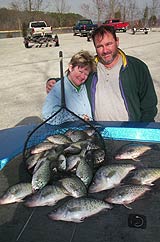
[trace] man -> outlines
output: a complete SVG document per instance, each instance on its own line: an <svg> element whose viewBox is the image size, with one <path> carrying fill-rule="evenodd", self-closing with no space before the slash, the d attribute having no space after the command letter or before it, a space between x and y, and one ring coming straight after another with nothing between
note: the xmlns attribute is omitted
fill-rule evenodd
<svg viewBox="0 0 160 242"><path fill-rule="evenodd" d="M97 72L91 74L86 83L88 95L91 105L94 119L97 121L128 121L149 122L153 122L157 112L157 99L151 75L146 64L140 60L134 57L126 55L122 50L118 48L119 44L119 39L116 35L114 28L101 25L93 32L92 38L97 54L95 58L97 65ZM48 88L50 82L46 83Z"/></svg>

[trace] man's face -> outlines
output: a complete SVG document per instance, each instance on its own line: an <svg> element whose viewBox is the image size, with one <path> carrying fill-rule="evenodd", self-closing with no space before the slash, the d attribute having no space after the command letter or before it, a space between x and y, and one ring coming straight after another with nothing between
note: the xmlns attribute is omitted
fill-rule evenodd
<svg viewBox="0 0 160 242"><path fill-rule="evenodd" d="M116 41L110 32L106 32L104 35L103 39L102 36L96 36L95 39L94 43L95 45L96 51L100 61L101 62L105 65L115 64L114 63L116 56L117 58L118 51L119 39L118 37Z"/></svg>

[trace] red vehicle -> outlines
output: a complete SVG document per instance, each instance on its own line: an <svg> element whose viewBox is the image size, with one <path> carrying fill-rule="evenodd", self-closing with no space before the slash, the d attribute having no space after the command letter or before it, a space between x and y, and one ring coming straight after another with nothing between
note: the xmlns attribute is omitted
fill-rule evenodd
<svg viewBox="0 0 160 242"><path fill-rule="evenodd" d="M103 25L112 26L114 27L116 31L121 31L126 32L128 28L129 24L129 22L123 22L119 20L121 19L110 19L106 20L103 24Z"/></svg>

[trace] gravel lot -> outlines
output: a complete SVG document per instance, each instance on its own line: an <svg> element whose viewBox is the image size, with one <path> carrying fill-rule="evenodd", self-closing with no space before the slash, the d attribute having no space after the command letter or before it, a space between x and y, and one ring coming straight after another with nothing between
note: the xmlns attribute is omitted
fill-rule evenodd
<svg viewBox="0 0 160 242"><path fill-rule="evenodd" d="M9 128L21 123L21 121L28 119L32 122L38 117L41 117L41 109L46 95L45 88L46 80L51 77L60 76L58 52L62 49L64 58L64 71L66 68L69 60L74 53L82 49L89 50L92 54L96 54L94 48L92 41L88 43L85 37L74 36L71 32L66 34L59 34L60 47L34 48L26 49L23 44L23 38L0 39L0 80L1 78L0 87L1 92L0 113L1 118L0 121L0 129L4 129ZM148 36L143 33L137 33L133 36L130 32L117 34L120 38L120 47L128 54L133 55L143 60L148 65L152 75L157 93L157 96L160 97L160 76L159 72L160 62L160 32L149 32ZM160 122L160 113L157 114L156 121Z"/></svg>

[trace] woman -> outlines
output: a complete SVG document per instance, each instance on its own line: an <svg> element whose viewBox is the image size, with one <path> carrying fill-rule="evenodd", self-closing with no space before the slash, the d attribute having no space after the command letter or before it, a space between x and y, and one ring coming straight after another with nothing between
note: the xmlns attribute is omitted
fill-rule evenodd
<svg viewBox="0 0 160 242"><path fill-rule="evenodd" d="M64 77L64 85L65 95L66 107L80 117L86 120L92 120L92 113L90 103L88 99L86 87L84 84L88 77L91 72L95 71L95 64L94 57L87 51L82 50L76 54L72 57L69 63L68 68ZM56 113L61 107L61 81L58 81L54 86L54 87L48 94L42 109L42 114L44 121L50 117ZM63 109L52 118L46 122L53 125L63 123L69 121L77 120L78 118L65 109Z"/></svg>

